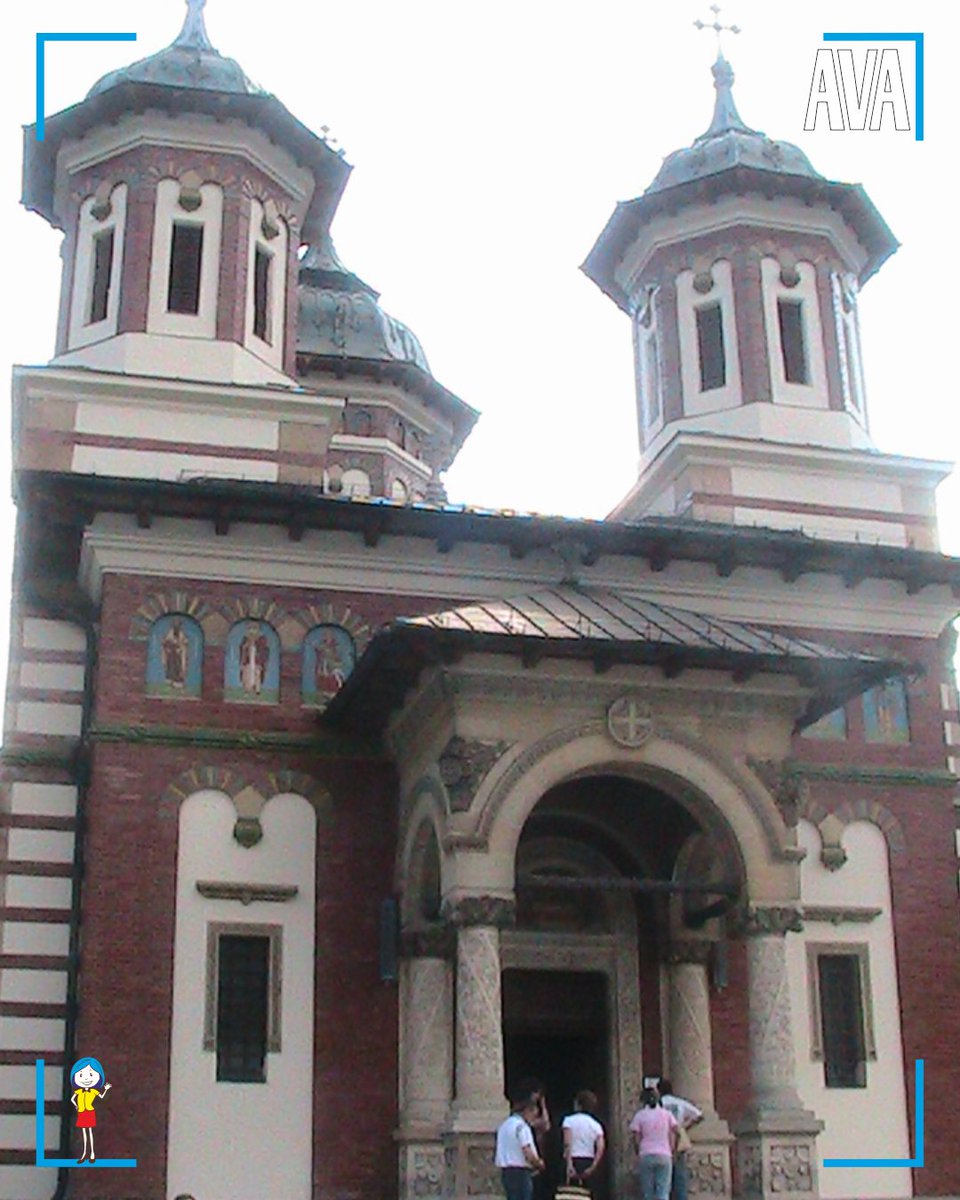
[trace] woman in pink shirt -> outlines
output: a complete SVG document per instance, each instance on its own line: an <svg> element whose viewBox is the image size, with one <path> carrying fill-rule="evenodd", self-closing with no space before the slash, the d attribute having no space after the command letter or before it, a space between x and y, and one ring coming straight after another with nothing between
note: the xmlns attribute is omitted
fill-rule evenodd
<svg viewBox="0 0 960 1200"><path fill-rule="evenodd" d="M638 1155L638 1167L642 1200L669 1200L673 1159L676 1143L678 1124L675 1117L661 1106L657 1092L651 1088L645 1088L641 1096L641 1107L635 1114L630 1124L630 1129L633 1134Z"/></svg>

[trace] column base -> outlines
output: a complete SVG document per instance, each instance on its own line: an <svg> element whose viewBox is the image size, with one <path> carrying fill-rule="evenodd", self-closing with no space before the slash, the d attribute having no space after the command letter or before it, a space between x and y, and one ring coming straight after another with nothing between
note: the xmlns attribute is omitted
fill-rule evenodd
<svg viewBox="0 0 960 1200"><path fill-rule="evenodd" d="M816 1139L823 1126L811 1111L800 1109L750 1112L735 1126L740 1196L745 1200L778 1200L786 1192L799 1200L819 1200L819 1190Z"/></svg>
<svg viewBox="0 0 960 1200"><path fill-rule="evenodd" d="M399 1159L399 1200L439 1200L443 1197L446 1171L443 1141L438 1134L435 1138L413 1137L401 1132L399 1139L398 1155Z"/></svg>
<svg viewBox="0 0 960 1200"><path fill-rule="evenodd" d="M464 1200L467 1196L474 1200L502 1200L502 1190L499 1169L494 1166L495 1126L484 1131L461 1132L451 1131L445 1133L443 1140L445 1167L445 1179L444 1196L447 1200Z"/></svg>
<svg viewBox="0 0 960 1200"><path fill-rule="evenodd" d="M693 1146L685 1155L688 1182L687 1191L690 1200L719 1200L729 1200L732 1194L730 1145L735 1141L726 1122L715 1115L708 1115L689 1131Z"/></svg>

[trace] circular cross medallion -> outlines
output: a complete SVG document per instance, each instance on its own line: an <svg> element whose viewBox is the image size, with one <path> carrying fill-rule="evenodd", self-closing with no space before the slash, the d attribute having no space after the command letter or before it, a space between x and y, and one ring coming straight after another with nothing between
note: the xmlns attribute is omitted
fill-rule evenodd
<svg viewBox="0 0 960 1200"><path fill-rule="evenodd" d="M650 705L633 697L624 696L611 703L607 711L607 725L610 736L617 744L629 748L641 747L653 734L653 719Z"/></svg>

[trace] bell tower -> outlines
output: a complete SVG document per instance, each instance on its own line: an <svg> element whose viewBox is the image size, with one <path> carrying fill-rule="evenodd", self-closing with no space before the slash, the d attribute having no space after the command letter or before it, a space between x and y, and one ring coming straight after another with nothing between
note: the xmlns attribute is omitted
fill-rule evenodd
<svg viewBox="0 0 960 1200"><path fill-rule="evenodd" d="M586 273L630 317L634 340L640 464L637 482L611 516L629 521L655 515L799 529L816 536L933 548L936 544L934 489L947 472L939 465L879 453L870 439L857 310L858 292L899 245L862 186L830 181L818 173L801 150L746 126L733 100L734 71L721 53L712 67L716 99L710 126L691 146L669 155L644 195L618 205L583 266Z"/></svg>

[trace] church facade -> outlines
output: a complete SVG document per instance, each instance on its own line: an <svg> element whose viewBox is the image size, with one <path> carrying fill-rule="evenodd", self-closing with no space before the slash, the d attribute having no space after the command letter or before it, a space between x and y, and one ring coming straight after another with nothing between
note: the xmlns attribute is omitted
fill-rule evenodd
<svg viewBox="0 0 960 1200"><path fill-rule="evenodd" d="M663 1076L705 1112L687 1156L693 1197L899 1198L960 1195L956 1093L960 714L951 665L960 563L938 553L934 493L948 467L878 452L869 436L857 321L857 294L897 244L863 188L822 178L798 148L751 130L735 109L729 63L714 64L715 110L707 132L669 158L641 197L618 205L583 268L625 315L634 337L641 460L637 483L605 522L498 513L447 503L442 480L478 415L434 378L418 340L338 258L329 231L350 172L342 156L215 50L193 0L173 45L99 81L80 103L25 131L24 202L64 235L64 273L54 358L14 372L15 589L0 798L0 1197L122 1200L424 1200L499 1196L491 1139L512 1080L540 1077L557 1124L580 1087L596 1091L610 1146L598 1200L633 1195L629 1121L646 1076ZM100 1158L137 1159L135 1169L38 1165L80 1154L71 1065L88 1055L100 1061L112 1090L95 1101ZM882 1168L823 1165L846 1158L895 1160Z"/></svg>

